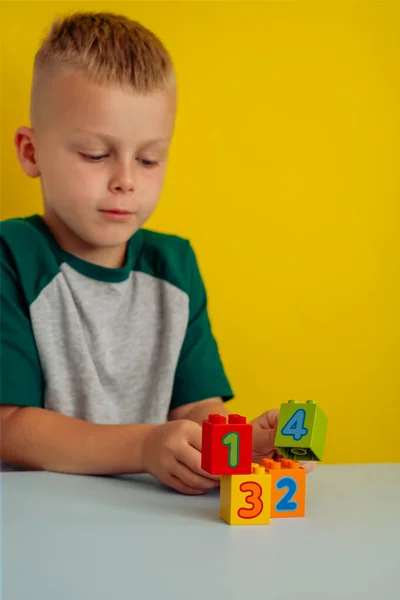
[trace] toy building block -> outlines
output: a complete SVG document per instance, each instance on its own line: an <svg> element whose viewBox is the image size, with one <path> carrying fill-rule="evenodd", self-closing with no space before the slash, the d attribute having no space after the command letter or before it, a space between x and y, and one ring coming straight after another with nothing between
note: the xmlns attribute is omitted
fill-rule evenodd
<svg viewBox="0 0 400 600"><path fill-rule="evenodd" d="M251 474L252 470L252 424L246 422L246 417L235 414L230 414L227 421L225 416L217 414L210 414L207 420L203 420L202 429L202 469L213 475Z"/></svg>
<svg viewBox="0 0 400 600"><path fill-rule="evenodd" d="M328 419L316 402L309 400L305 403L299 403L293 400L288 400L290 401L281 405L275 440L275 447L284 457L296 460L311 461L322 461L326 437Z"/></svg>
<svg viewBox="0 0 400 600"><path fill-rule="evenodd" d="M226 475L221 477L220 488L220 517L230 525L266 525L270 523L271 496L271 476L262 465L252 464L252 474L242 475Z"/></svg>
<svg viewBox="0 0 400 600"><path fill-rule="evenodd" d="M305 513L306 481L306 471L298 462L283 458L280 462L269 459L263 459L262 464L265 468L266 472L270 474L271 478L271 518L294 517L303 517Z"/></svg>

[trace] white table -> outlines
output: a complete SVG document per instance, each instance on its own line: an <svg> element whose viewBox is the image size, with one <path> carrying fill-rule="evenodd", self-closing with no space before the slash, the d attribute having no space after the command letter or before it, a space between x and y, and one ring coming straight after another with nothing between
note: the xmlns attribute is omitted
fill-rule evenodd
<svg viewBox="0 0 400 600"><path fill-rule="evenodd" d="M186 497L165 489L149 476L133 476L118 478L9 471L2 474L3 577L3 600L181 600L255 600L400 600L400 464L388 465L318 466L315 472L309 475L305 518L273 520L269 526L230 526L219 519L219 492L215 490L204 497Z"/></svg>

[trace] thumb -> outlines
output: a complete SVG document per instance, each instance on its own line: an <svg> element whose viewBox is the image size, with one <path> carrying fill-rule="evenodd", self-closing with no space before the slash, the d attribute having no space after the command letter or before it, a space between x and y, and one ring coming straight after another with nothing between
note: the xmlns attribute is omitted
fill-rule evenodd
<svg viewBox="0 0 400 600"><path fill-rule="evenodd" d="M253 446L257 453L266 455L275 451L275 442L276 428L264 428L260 427L255 429L253 435Z"/></svg>
<svg viewBox="0 0 400 600"><path fill-rule="evenodd" d="M253 425L262 429L267 429L265 430L271 429L275 431L278 423L279 415L279 409L272 409L265 412L258 417L252 421Z"/></svg>

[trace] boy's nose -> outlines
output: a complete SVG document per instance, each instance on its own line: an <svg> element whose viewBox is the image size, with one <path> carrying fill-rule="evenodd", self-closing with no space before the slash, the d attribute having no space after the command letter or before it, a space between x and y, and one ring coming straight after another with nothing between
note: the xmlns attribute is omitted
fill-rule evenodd
<svg viewBox="0 0 400 600"><path fill-rule="evenodd" d="M131 180L125 180L121 181L120 179L120 181L113 183L112 187L113 191L126 193L131 192L134 190L133 184Z"/></svg>
<svg viewBox="0 0 400 600"><path fill-rule="evenodd" d="M129 171L125 170L121 170L119 173L114 176L111 182L111 186L112 191L116 192L120 192L127 193L134 191L135 186L134 183L134 179L133 174Z"/></svg>

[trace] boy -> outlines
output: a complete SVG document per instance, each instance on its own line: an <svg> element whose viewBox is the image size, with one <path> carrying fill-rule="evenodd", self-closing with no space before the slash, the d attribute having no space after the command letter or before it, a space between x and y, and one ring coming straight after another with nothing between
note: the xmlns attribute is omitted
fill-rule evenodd
<svg viewBox="0 0 400 600"><path fill-rule="evenodd" d="M14 139L20 164L27 176L40 178L45 214L1 223L1 388L2 460L15 467L87 474L151 473L163 483L185 494L200 494L218 485L218 479L201 470L201 421L211 413L227 414L223 402L233 397L208 320L206 294L194 254L188 241L141 228L156 207L162 188L175 121L177 94L173 63L161 42L149 30L125 17L107 13L78 13L55 22L35 58L31 103L31 128L20 127ZM267 412L254 421L254 461L272 455L278 410Z"/></svg>

